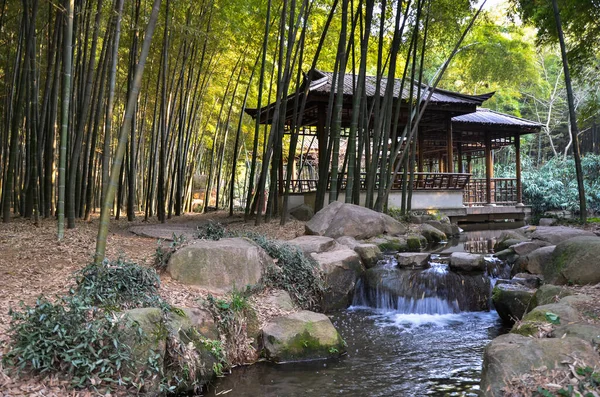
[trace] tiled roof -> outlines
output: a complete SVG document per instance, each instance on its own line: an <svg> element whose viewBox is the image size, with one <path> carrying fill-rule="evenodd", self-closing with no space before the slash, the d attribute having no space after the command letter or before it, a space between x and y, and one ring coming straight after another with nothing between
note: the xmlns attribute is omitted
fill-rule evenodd
<svg viewBox="0 0 600 397"><path fill-rule="evenodd" d="M490 93L481 95L468 95L436 88L429 103L452 104L480 105L486 100L490 98L494 93ZM310 91L316 92L329 93L331 90L331 83L333 79L333 73L314 70L312 72L312 79ZM369 98L375 96L376 90L376 82L377 78L374 76L366 76L365 84L366 94ZM354 81L356 78L351 74L345 74L344 79L344 95L352 95L354 91ZM400 93L401 79L395 79L394 84L394 98L398 98ZM429 92L430 87L424 84L421 84L421 98L425 99ZM387 77L381 79L380 96L384 95L388 81ZM406 84L403 88L402 99L408 100L410 95L410 87ZM416 99L418 85L415 84L413 95ZM337 93L337 84L333 91Z"/></svg>
<svg viewBox="0 0 600 397"><path fill-rule="evenodd" d="M517 117L501 113L485 108L478 108L476 112L457 116L452 118L452 123L471 124L481 124L496 125L520 127L526 127L537 128L541 127L541 124Z"/></svg>

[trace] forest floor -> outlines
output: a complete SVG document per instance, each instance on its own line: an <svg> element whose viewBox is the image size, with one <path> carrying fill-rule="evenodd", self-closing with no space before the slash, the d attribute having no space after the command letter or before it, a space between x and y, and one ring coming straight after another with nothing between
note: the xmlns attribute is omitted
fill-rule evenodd
<svg viewBox="0 0 600 397"><path fill-rule="evenodd" d="M17 396L93 396L94 392L69 390L67 381L51 377L40 376L31 378L10 376L3 370L1 359L6 346L11 317L8 310L20 308L20 304L33 305L39 295L43 295L50 299L65 295L74 284L73 273L81 269L91 262L95 251L95 244L98 227L98 218L94 217L89 221L77 220L75 229L66 229L64 240L57 242L57 224L55 219L40 220L36 227L31 220L15 218L9 223L0 223L0 397ZM173 218L162 224L155 219L143 222L143 214L137 214L137 219L129 223L124 216L119 220L111 220L107 246L107 257L111 259L122 257L142 265L152 266L159 238L170 238L173 234L193 236L198 226L211 221L221 223L232 231L253 231L274 239L288 240L304 234L304 223L293 220L281 227L278 219L255 227L254 222L244 223L243 214L235 214L231 217L224 211L203 214L189 214ZM197 299L208 293L180 284L163 273L159 291L162 297L172 305L183 307L197 306ZM258 313L265 320L269 313Z"/></svg>

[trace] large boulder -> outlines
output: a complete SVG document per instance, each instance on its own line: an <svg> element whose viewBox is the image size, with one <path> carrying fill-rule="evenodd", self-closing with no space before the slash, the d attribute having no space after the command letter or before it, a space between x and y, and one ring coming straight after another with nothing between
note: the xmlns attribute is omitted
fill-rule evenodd
<svg viewBox="0 0 600 397"><path fill-rule="evenodd" d="M542 269L546 282L559 285L570 283L581 284L596 284L600 282L600 237L580 236L558 243L552 255L552 262L547 266Z"/></svg>
<svg viewBox="0 0 600 397"><path fill-rule="evenodd" d="M168 262L167 270L172 278L185 284L197 286L215 292L222 292L232 290L233 288L242 289L249 285L254 285L258 283L263 275L263 270L273 261L264 250L249 240L242 238L228 238L217 241L201 240L175 251Z"/></svg>
<svg viewBox="0 0 600 397"><path fill-rule="evenodd" d="M219 333L212 314L207 310L196 308L183 308L170 312L166 320L165 329L169 334L169 348L166 353L170 364L165 368L166 382L175 386L178 393L188 393L195 392L204 385L216 378L215 368L219 361L214 355L211 349L211 344L207 341L219 341Z"/></svg>
<svg viewBox="0 0 600 397"><path fill-rule="evenodd" d="M531 308L530 303L534 294L535 290L517 283L497 283L492 292L492 301L498 314L504 322L511 324L521 319L526 312Z"/></svg>
<svg viewBox="0 0 600 397"><path fill-rule="evenodd" d="M584 323L575 323L573 324L569 324L558 327L554 330L552 336L556 338L570 337L574 337L582 339L587 341L596 346L600 345L600 327L596 325Z"/></svg>
<svg viewBox="0 0 600 397"><path fill-rule="evenodd" d="M556 315L556 319L553 323L555 325L565 325L581 321L581 316L578 311L568 304L564 303L555 303L535 307L531 311L524 315L521 322L514 325L511 332L526 336L531 336L537 334L540 326L552 323L552 317Z"/></svg>
<svg viewBox="0 0 600 397"><path fill-rule="evenodd" d="M344 204L337 202L333 202L315 214L315 216L305 225L306 234L313 235L320 235L335 238L343 236L349 236L358 239L367 239L381 234L394 235L402 234L406 232L406 228L404 225L388 215L371 210L367 208L351 204Z"/></svg>
<svg viewBox="0 0 600 397"><path fill-rule="evenodd" d="M335 240L329 237L314 235L305 235L285 242L288 244L298 246L302 250L305 255L309 256L313 253L320 253L331 250L337 245Z"/></svg>
<svg viewBox="0 0 600 397"><path fill-rule="evenodd" d="M429 243L437 244L448 240L447 236L444 232L429 224L421 224L418 229L421 235L425 237Z"/></svg>
<svg viewBox="0 0 600 397"><path fill-rule="evenodd" d="M475 271L485 271L485 260L483 255L479 254L474 254L463 252L453 252L450 257L450 268L454 270L470 272Z"/></svg>
<svg viewBox="0 0 600 397"><path fill-rule="evenodd" d="M482 376L480 386L483 396L492 397L498 397L503 395L502 390L507 381L527 373L536 368L546 367L548 369L553 369L572 362L575 357L593 368L600 365L600 358L590 343L578 338L566 337L562 339L550 338L545 339L531 338L513 334L505 334L496 338L486 347L484 352Z"/></svg>
<svg viewBox="0 0 600 397"><path fill-rule="evenodd" d="M533 239L545 241L552 245L556 245L567 240L577 237L595 237L594 233L590 231L579 229L563 226L539 226L529 235Z"/></svg>
<svg viewBox="0 0 600 397"><path fill-rule="evenodd" d="M521 269L533 274L542 274L545 272L542 270L552 262L552 255L556 246L551 246L545 246L537 249L531 252L525 256L521 258Z"/></svg>
<svg viewBox="0 0 600 397"><path fill-rule="evenodd" d="M538 240L529 241L521 242L512 246L511 247L517 255L522 256L526 255L542 247L550 245L550 244L544 241Z"/></svg>
<svg viewBox="0 0 600 397"><path fill-rule="evenodd" d="M306 311L300 311L286 316L275 318L262 329L262 344L266 357L276 363L321 359L336 357L345 352L345 343L327 316L323 314Z"/></svg>
<svg viewBox="0 0 600 397"><path fill-rule="evenodd" d="M430 220L425 222L423 222L443 232L447 237L454 236L458 236L460 233L458 226L454 224L448 223L443 223L439 221L435 220Z"/></svg>
<svg viewBox="0 0 600 397"><path fill-rule="evenodd" d="M358 241L352 237L347 236L343 236L336 239L338 243L346 247L355 251L360 257L363 264L366 268L370 268L375 266L383 257L383 253L377 244L366 242L362 242Z"/></svg>
<svg viewBox="0 0 600 397"><path fill-rule="evenodd" d="M289 213L294 219L305 222L310 220L314 216L314 212L312 208L307 205L303 204L301 205L291 209Z"/></svg>
<svg viewBox="0 0 600 397"><path fill-rule="evenodd" d="M550 284L546 284L539 287L536 291L533 298L532 303L533 307L550 304L556 303L562 298L573 294L567 289L567 288Z"/></svg>
<svg viewBox="0 0 600 397"><path fill-rule="evenodd" d="M359 255L362 262L366 268L370 268L375 266L383 257L382 253L378 246L374 244L365 243L361 243L354 246L354 251Z"/></svg>
<svg viewBox="0 0 600 397"><path fill-rule="evenodd" d="M321 271L323 272L326 289L323 295L323 300L320 307L326 312L346 308L351 304L356 283L364 271L359 255L355 251L348 248L342 248L337 250L317 254L313 253L312 257L318 264Z"/></svg>
<svg viewBox="0 0 600 397"><path fill-rule="evenodd" d="M507 230L503 231L497 239L495 244L494 249L497 252L501 251L511 246L528 240L521 231L517 230Z"/></svg>
<svg viewBox="0 0 600 397"><path fill-rule="evenodd" d="M124 364L127 375L141 384L145 384L144 388L146 392L151 393L159 389L160 380L155 377L152 379L143 379L146 374L154 372L164 366L166 350L166 334L164 330L163 314L161 309L157 308L136 308L124 312L122 323L124 337L123 342L131 348L133 360ZM149 363L153 363L152 367Z"/></svg>

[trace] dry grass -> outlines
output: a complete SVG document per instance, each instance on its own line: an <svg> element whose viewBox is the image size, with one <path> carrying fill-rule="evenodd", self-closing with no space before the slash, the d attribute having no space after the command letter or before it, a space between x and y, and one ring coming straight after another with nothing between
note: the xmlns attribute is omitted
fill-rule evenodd
<svg viewBox="0 0 600 397"><path fill-rule="evenodd" d="M7 333L10 323L9 308L19 308L20 301L28 305L34 304L37 297L42 294L50 298L65 294L72 284L71 277L72 273L82 268L92 260L95 249L95 241L98 228L98 220L95 216L91 221L77 221L76 229L66 230L64 239L58 243L56 236L56 219L41 220L37 226L25 219L14 219L9 223L0 223L0 359L6 347ZM253 223L244 223L242 215L229 216L225 211L204 214L191 214L171 219L161 225L154 219L144 223L142 214L132 223L123 219L111 221L106 254L110 258L125 257L140 264L151 265L157 244L156 239L140 237L128 231L132 226L179 230L184 227L194 231L198 225L209 221L220 222L233 231L251 231L264 234L271 238L286 240L294 238L304 233L304 223L292 220L282 227L277 220L256 227ZM0 397L17 396L93 396L96 392L68 390L68 381L52 377L11 377L0 365ZM181 307L197 307L199 299L207 295L207 291L191 288L162 275L162 285L158 293L170 304ZM253 298L261 325L271 317L282 314L276 309L260 304L260 296Z"/></svg>

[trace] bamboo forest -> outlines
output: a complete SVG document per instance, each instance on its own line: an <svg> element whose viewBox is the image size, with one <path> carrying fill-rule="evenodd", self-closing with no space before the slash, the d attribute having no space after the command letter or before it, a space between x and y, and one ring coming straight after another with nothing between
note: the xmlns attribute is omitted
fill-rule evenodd
<svg viewBox="0 0 600 397"><path fill-rule="evenodd" d="M600 4L593 0L0 0L0 396L124 395L347 396L597 396L600 391L600 305Z"/></svg>

